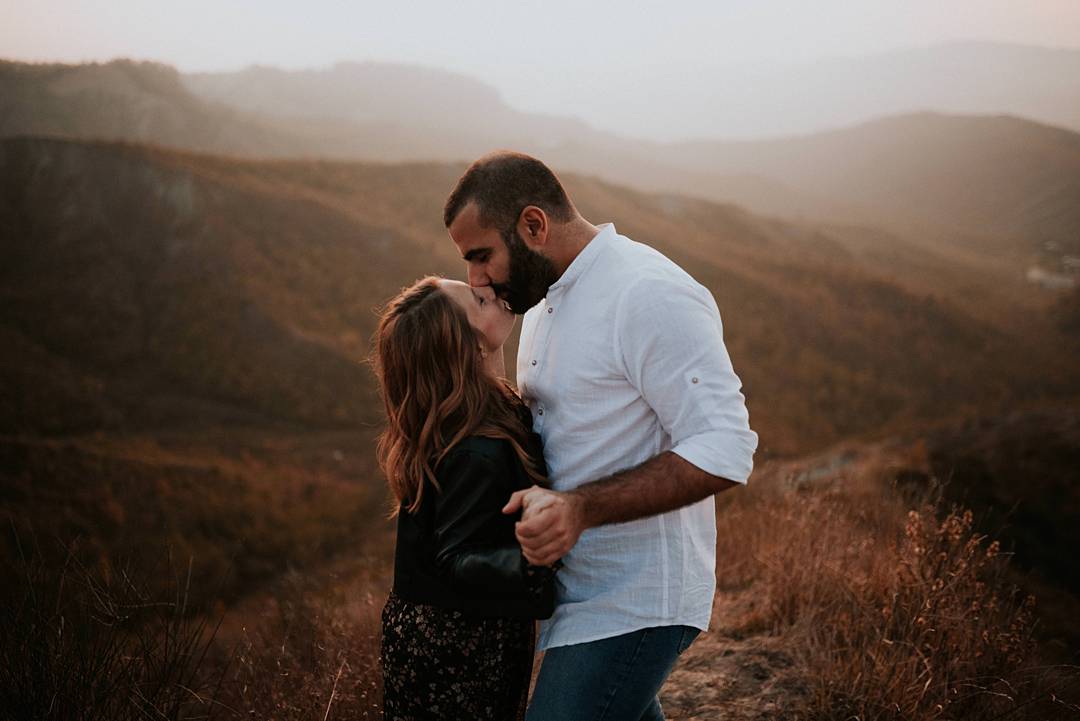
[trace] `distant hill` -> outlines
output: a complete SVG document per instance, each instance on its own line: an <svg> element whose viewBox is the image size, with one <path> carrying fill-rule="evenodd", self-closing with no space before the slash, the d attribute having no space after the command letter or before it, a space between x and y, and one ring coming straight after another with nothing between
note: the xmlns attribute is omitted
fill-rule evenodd
<svg viewBox="0 0 1080 721"><path fill-rule="evenodd" d="M0 62L0 138L26 135L133 141L202 152L249 157L312 157L399 162L413 160L462 161L499 146L557 147L571 138L601 146L611 140L577 121L519 113L505 104L493 89L463 76L417 67L369 63L342 63L327 71L287 71L257 67L234 74L184 76L171 67L157 63L116 60L82 65Z"/></svg>
<svg viewBox="0 0 1080 721"><path fill-rule="evenodd" d="M232 155L270 155L295 153L300 147L288 133L276 127L272 121L247 115L232 108L207 103L187 93L177 69L157 63L117 60L102 64L71 65L0 62L0 137L30 135L134 141Z"/></svg>
<svg viewBox="0 0 1080 721"><path fill-rule="evenodd" d="M130 146L109 146L26 140L0 144L3 196L0 224L5 241L2 277L5 397L16 403L0 426L7 430L73 431L102 427L137 427L235 420L259 423L274 419L320 426L352 425L375 418L367 370L361 367L373 323L372 307L411 277L415 256L428 253L390 225L366 223L362 208L326 207L313 186L284 188L221 170L225 161L202 160Z"/></svg>
<svg viewBox="0 0 1080 721"><path fill-rule="evenodd" d="M536 154L555 166L648 192L667 192L738 203L758 212L782 217L859 222L935 237L935 242L971 244L982 252L1004 252L1018 263L1017 271L1048 242L1077 250L1080 204L1080 134L1009 116L953 116L929 113L891 117L812 135L753 142L707 141L673 144L638 141L603 133L571 119L526 114L511 109L491 87L459 75L424 68L372 63L344 63L322 71L290 71L256 67L237 73L182 76L173 69L155 64L118 61L84 66L0 64L0 137L39 135L146 142L195 151L246 157L311 157L388 162L415 161L466 161L496 147L512 147Z"/></svg>
<svg viewBox="0 0 1080 721"><path fill-rule="evenodd" d="M813 66L822 75L810 84L789 81L809 94L802 105L831 113L832 121L815 124L843 128L783 139L748 142L704 141L669 145L630 140L599 132L579 122L516 112L492 88L460 75L418 67L371 63L344 63L327 70L291 72L258 67L236 73L185 75L185 86L200 97L253 113L357 123L373 137L414 132L416 141L385 160L468 159L493 147L521 147L563 167L645 190L674 192L736 202L761 212L789 216L930 224L973 234L1022 238L1026 253L1046 241L1075 242L1080 220L1080 134L1001 114L1003 110L1036 118L1062 120L1065 126L1080 129L1080 87L1055 69L1074 67L1080 77L1080 53L983 44L960 44L872 56L867 65L838 59ZM725 90L709 95L726 108L745 107ZM913 111L926 108L993 115L972 117ZM826 86L833 101L809 97ZM710 133L722 138L722 124ZM789 122L792 112L777 113Z"/></svg>
<svg viewBox="0 0 1080 721"><path fill-rule="evenodd" d="M4 337L2 431L68 433L100 429L200 427L215 423L296 424L309 428L339 428L372 423L379 418L370 375L362 366L375 320L373 309L406 282L428 272L461 275L461 262L445 235L437 210L463 166L438 164L376 165L351 163L239 161L121 145L25 139L0 142L0 230L5 238L0 332ZM1007 282L1007 266L979 266L868 230L804 226L763 219L736 208L672 196L651 196L570 174L565 179L583 212L595 221L614 220L622 231L657 247L681 263L713 291L725 316L728 340L768 453L787 453L914 420L1069 391L1074 381L1054 349L1060 332L1042 300ZM1037 378L1026 372L1036 357L1045 361ZM1023 359L1010 349L1025 347Z"/></svg>
<svg viewBox="0 0 1080 721"><path fill-rule="evenodd" d="M846 129L783 140L740 143L708 142L678 145L667 150L669 163L700 173L721 168L726 174L751 172L782 181L793 190L827 199L813 215L857 218L878 223L924 223L977 235L1011 239L1010 247L1026 254L1048 241L1066 244L1080 252L1080 134L1014 117L949 116L926 113L877 120ZM783 199L770 200L767 192L747 191L737 198L749 206L786 214Z"/></svg>
<svg viewBox="0 0 1080 721"><path fill-rule="evenodd" d="M538 136L548 142L586 135L601 135L580 121L519 112L508 106L494 88L463 75L420 66L369 62L365 63L339 63L328 69L289 71L259 66L233 73L183 75L183 84L196 97L256 114L291 119L350 123L358 127L386 132L395 127L436 136L448 135L459 143L478 143L480 151L489 147L492 139L509 139L512 144ZM443 149L426 160L447 157L458 160L463 148L444 141Z"/></svg>
<svg viewBox="0 0 1080 721"><path fill-rule="evenodd" d="M673 63L639 67L629 58L625 74L609 77L578 104L546 109L547 114L580 118L597 127L617 128L623 137L752 140L818 133L888 116L927 112L960 115L1013 115L1080 132L1080 49L1062 49L989 42L954 42L856 55L780 63L750 62L728 66L681 67ZM414 110L408 116L411 122L444 115L455 122L467 116L486 129L502 124L509 112L494 88L450 72L414 66L367 62L342 63L325 70L286 71L258 66L241 71L184 76L194 93L259 113L367 119L392 113L394 108ZM536 108L534 101L511 94L511 103ZM521 120L536 116L534 110L517 114Z"/></svg>

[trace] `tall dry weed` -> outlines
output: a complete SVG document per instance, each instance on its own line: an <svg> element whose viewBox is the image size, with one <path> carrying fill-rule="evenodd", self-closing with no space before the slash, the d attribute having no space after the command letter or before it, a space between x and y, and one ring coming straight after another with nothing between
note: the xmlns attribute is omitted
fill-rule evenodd
<svg viewBox="0 0 1080 721"><path fill-rule="evenodd" d="M170 578L173 593L161 596L158 578L151 584L124 564L90 568L81 563L73 547L69 547L67 562L57 569L44 562L40 551L20 552L17 572L0 595L0 718L16 721L68 720L99 721L215 719L223 709L213 700L222 676L211 673L206 661L214 639L215 628L205 616L193 620L189 606L191 566L180 571L170 558L164 574Z"/></svg>

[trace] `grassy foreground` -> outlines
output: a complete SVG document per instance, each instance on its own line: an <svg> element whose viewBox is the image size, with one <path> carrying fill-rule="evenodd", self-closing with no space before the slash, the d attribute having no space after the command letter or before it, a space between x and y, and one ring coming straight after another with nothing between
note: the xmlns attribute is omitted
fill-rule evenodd
<svg viewBox="0 0 1080 721"><path fill-rule="evenodd" d="M1080 713L1080 669L1044 663L1037 640L1038 608L1035 599L1013 585L1009 556L997 542L978 532L973 513L940 502L927 479L925 452L916 447L861 446L837 449L815 459L764 464L749 487L725 494L718 500L718 601L713 632L726 637L766 638L793 660L794 678L779 706L781 718L816 719L1065 719ZM380 719L378 652L379 615L389 580L388 558L352 559L312 573L289 572L267 593L226 611L220 628L190 619L163 625L143 624L121 631L90 604L72 604L64 614L54 614L55 598L23 596L22 619L33 617L49 642L27 643L26 633L4 632L0 686L11 690L3 700L9 718L59 718L56 711L109 688L115 696L107 715L86 712L81 718L137 718L152 707L156 718ZM699 719L711 686L724 683L718 669L710 678L701 688L682 688L678 668L664 694L670 718ZM74 676L66 670L86 667L104 637L121 637L127 673L105 665ZM729 718L752 718L753 698L735 707L716 706ZM33 696L19 695L19 669L35 668ZM79 594L94 586L71 585Z"/></svg>
<svg viewBox="0 0 1080 721"><path fill-rule="evenodd" d="M1036 639L1037 599L1013 585L1009 554L1003 553L1000 543L978 532L973 512L943 503L927 470L922 447L894 448L879 446L834 451L811 464L777 464L744 494L722 500L719 525L718 574L722 593L749 593L754 599L739 615L718 619L723 629L782 636L801 676L800 692L792 695L790 716L811 719L901 719L919 721L935 719L1070 718L1080 710L1080 669L1043 663Z"/></svg>

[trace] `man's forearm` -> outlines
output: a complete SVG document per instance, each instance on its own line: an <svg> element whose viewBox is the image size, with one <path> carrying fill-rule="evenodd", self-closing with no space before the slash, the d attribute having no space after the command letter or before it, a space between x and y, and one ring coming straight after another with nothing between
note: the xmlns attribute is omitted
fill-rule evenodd
<svg viewBox="0 0 1080 721"><path fill-rule="evenodd" d="M556 492L536 486L514 492L503 509L504 513L523 512L522 519L515 525L516 535L526 559L534 565L544 566L552 564L570 551L586 529L602 525L629 521L673 510L693 503L739 484L707 473L672 452L665 452L636 467L579 487L569 492Z"/></svg>
<svg viewBox="0 0 1080 721"><path fill-rule="evenodd" d="M740 484L705 472L671 451L666 451L635 467L578 487L568 493L580 500L586 527L625 522L674 510Z"/></svg>

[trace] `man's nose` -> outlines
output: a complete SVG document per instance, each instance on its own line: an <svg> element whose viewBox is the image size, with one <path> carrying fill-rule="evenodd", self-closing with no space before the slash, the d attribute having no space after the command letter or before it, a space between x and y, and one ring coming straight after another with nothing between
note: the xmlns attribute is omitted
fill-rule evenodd
<svg viewBox="0 0 1080 721"><path fill-rule="evenodd" d="M482 267L471 265L468 268L468 281L470 286L475 287L490 286L490 279Z"/></svg>

